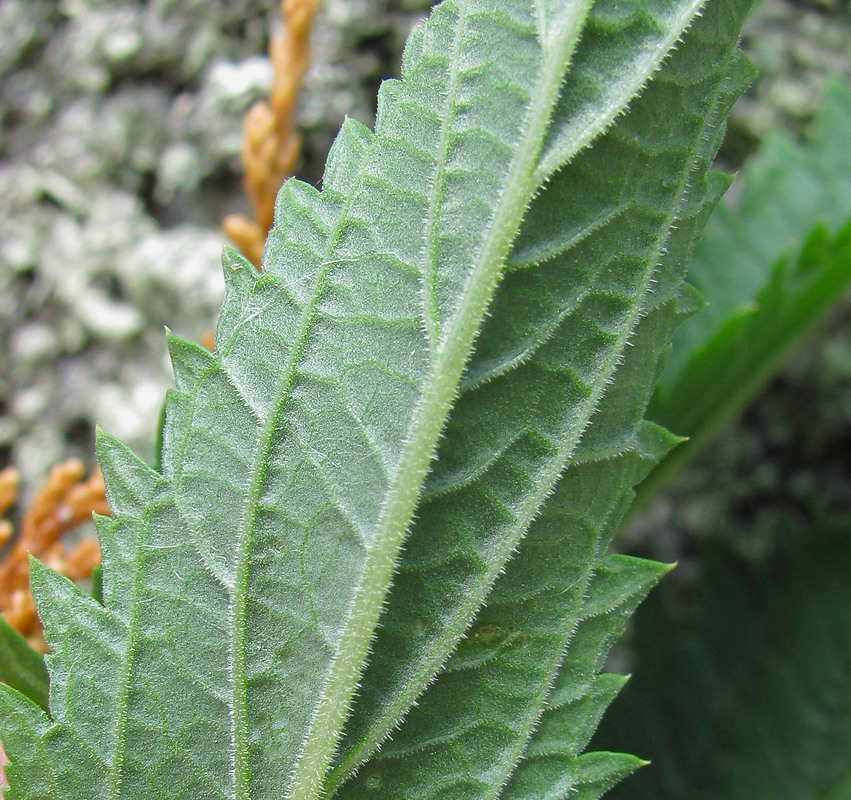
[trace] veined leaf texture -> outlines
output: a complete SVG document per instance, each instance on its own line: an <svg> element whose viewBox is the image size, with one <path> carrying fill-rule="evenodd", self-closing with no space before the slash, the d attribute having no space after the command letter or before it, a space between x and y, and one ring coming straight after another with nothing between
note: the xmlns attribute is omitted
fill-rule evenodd
<svg viewBox="0 0 851 800"><path fill-rule="evenodd" d="M349 119L330 152L321 191L294 180L282 187L261 274L234 253L225 253L226 295L212 353L170 337L176 387L167 398L160 470L151 469L106 433L99 436L98 451L114 516L97 520L103 555L103 604L35 562L31 581L51 647L49 715L11 688L0 687L3 740L11 759L7 797L21 800L149 798L250 800L348 798L595 798L639 763L629 755L581 754L600 716L623 681L599 673L608 647L635 606L665 568L605 553L634 485L675 439L641 418L672 328L687 309L679 297L685 260L727 179L708 174L730 106L752 74L735 45L747 0L446 0L413 32L405 50L402 80L382 84L374 133Z"/></svg>

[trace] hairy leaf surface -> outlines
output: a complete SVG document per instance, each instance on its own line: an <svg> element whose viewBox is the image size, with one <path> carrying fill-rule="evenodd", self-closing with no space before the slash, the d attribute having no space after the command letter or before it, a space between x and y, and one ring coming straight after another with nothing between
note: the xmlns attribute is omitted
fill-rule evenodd
<svg viewBox="0 0 851 800"><path fill-rule="evenodd" d="M559 173L530 208L470 364L401 561L371 660L330 782L336 787L385 737L444 660L562 470L569 462L603 458L627 449L647 402L657 359L671 328L617 385L625 397L597 414L599 401L611 381L641 314L675 296L682 276L683 256L694 243L685 236L669 242L673 218L697 215L684 231L698 230L719 193L712 187L706 204L703 188L686 198L685 166L694 154L694 181L699 182L708 165L706 153L690 151L689 143L656 140L658 119L682 102L676 86L660 80L654 104L641 102L630 119ZM630 32L664 31L667 18L677 18L667 4L631 4L618 8L602 2L592 9L587 32L562 92L562 105L588 82L589 64L601 57L588 47L591 41L622 48ZM719 119L707 124L701 110L683 107L693 135L705 135L709 161L723 128ZM653 273L667 246L677 249L664 273ZM696 76L703 78L712 70L702 61ZM622 74L619 82L632 87L634 75Z"/></svg>
<svg viewBox="0 0 851 800"><path fill-rule="evenodd" d="M558 763L559 782L576 783L576 761L605 709L624 682L620 676L596 675L608 649L635 607L667 569L661 564L606 553L608 541L626 507L625 494L676 440L648 423L625 454L572 468L560 483L541 517L534 522L514 559L495 584L486 603L438 677L406 719L398 732L337 795L346 800L368 796L382 799L434 797L471 798L498 797L538 721L549 695L549 711L543 716L530 746L530 755L570 755ZM566 650L565 671L554 687L552 680ZM506 787L506 797L518 796L516 783Z"/></svg>
<svg viewBox="0 0 851 800"><path fill-rule="evenodd" d="M616 2L581 0L447 0L410 36L401 80L382 84L375 133L347 120L330 154L321 191L293 180L282 188L261 274L232 252L223 258L227 289L213 353L169 336L177 388L168 395L159 468L151 469L110 436L100 434L98 448L113 517L96 520L103 553L102 604L37 562L30 573L50 646L50 717L10 688L0 689L13 798L311 800L340 787L420 697L486 600L472 630L401 732L378 756L430 732L427 712L477 642L490 652L510 625L505 661L485 653L479 681L504 667L516 696L504 750L494 753L487 729L470 739L486 775L451 797L495 796L526 747L548 696L555 720L572 703L552 696L577 667L562 654L581 651L588 706L601 710L615 689L613 679L594 677L610 637L659 573L658 567L605 556L608 520L623 512L645 428L640 422L662 350L683 307L677 297L684 256L718 191L703 185L730 97L747 72L732 50L746 3L714 1L677 57L661 62L698 13L700 4L683 0ZM576 759L574 783L588 798L634 762L592 755ZM328 777L383 606L386 612L338 759ZM567 466L567 478L504 575L496 581ZM422 761L426 793L439 791L441 765ZM583 480L605 488L597 499L571 488ZM578 750L594 726L585 719L573 738ZM565 538L563 557L549 556L559 530ZM413 782L393 797L420 796ZM678 218L688 236L669 236ZM633 96L663 66L642 96ZM545 605L555 616L536 619Z"/></svg>
<svg viewBox="0 0 851 800"><path fill-rule="evenodd" d="M361 797L370 787L373 796L385 798L454 797L496 797L528 744L561 663L560 689L546 722L529 745L532 755L549 754L559 737L578 748L562 760L562 776L569 775L605 707L604 692L590 685L619 679L595 676L612 639L659 570L658 564L627 567L616 558L604 556L608 540L602 531L615 528L631 494L630 487L643 476L624 467L635 457L637 426L657 372L656 366L681 312L674 296L684 273L688 246L717 196L707 171L723 132L723 119L753 73L732 45L748 3L711 7L686 36L686 41L617 126L552 182L529 211L520 241L546 218L543 209L572 209L596 194L597 180L605 185L599 196L620 199L620 210L611 225L601 224L576 251L568 245L558 268L572 273L577 262L594 274L595 255L602 262L640 257L635 269L657 276L658 284L637 301L643 315L632 335L630 348L553 498L549 500L450 661L393 738L342 793L345 798ZM391 637L381 629L372 668L386 663L384 676L398 668L403 628L399 621L396 583L385 618ZM560 349L568 364L577 337L556 326L543 349L552 363ZM518 782L534 782L533 798L549 790L533 757ZM516 316L523 305L505 292L512 286L510 274L496 301L495 322L502 298L511 301ZM666 111L678 119L659 137L657 117ZM641 464L654 464L645 434ZM614 773L623 774L621 756L611 756ZM674 219L681 225L677 242L669 239ZM526 271L546 275L547 261ZM401 569L418 570L405 555ZM527 363L534 364L542 352L533 350ZM591 758L602 770L605 758ZM409 641L419 632L411 625ZM647 241L644 252L636 244Z"/></svg>

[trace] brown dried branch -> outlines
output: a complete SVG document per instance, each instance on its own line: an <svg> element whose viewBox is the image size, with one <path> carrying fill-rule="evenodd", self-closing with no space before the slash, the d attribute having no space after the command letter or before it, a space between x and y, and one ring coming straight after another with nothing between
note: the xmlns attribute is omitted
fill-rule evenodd
<svg viewBox="0 0 851 800"><path fill-rule="evenodd" d="M74 581L90 577L100 560L98 545L92 538L86 538L69 548L63 540L65 534L90 519L93 511L109 515L103 480L98 470L84 481L85 469L79 460L69 460L55 466L35 496L30 508L22 518L19 536L0 566L0 613L9 624L23 634L36 649L46 650L40 624L29 588L28 553L33 555ZM16 499L18 476L14 469L0 471L0 514L5 513ZM8 539L12 534L11 524L5 519L0 524Z"/></svg>
<svg viewBox="0 0 851 800"><path fill-rule="evenodd" d="M229 215L223 221L223 230L241 252L259 267L266 237L273 224L275 197L281 185L292 173L301 148L301 139L294 127L296 102L311 58L309 43L311 25L321 0L282 0L281 4L285 27L283 34L271 38L268 52L274 68L273 86L268 102L258 101L249 110L244 121L244 139L241 156L245 172L243 184L253 209L254 219L238 214Z"/></svg>

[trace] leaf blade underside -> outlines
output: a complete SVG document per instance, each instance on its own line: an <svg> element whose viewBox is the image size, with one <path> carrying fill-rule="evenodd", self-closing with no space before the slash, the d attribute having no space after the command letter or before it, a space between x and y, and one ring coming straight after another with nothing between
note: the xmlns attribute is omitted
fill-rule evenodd
<svg viewBox="0 0 851 800"><path fill-rule="evenodd" d="M370 660L329 784L333 791L388 735L444 661L574 451L620 358L635 321L605 304L622 289L615 277L605 286L592 240L599 221L617 225L611 206L630 204L629 190L615 180L603 185L593 174L594 163L586 159L574 172L575 180L597 195L568 196L530 209L473 356L407 542L374 649L382 656ZM593 9L559 102L574 115L578 88L589 85L589 75L607 47L622 57L628 51L637 70L620 75L620 80L594 87L610 101L601 110L596 132L604 130L610 119L612 102L623 112L638 74L646 81L668 50L673 25L692 21L699 6L665 3L614 8L600 2ZM564 341L577 334L582 322L595 329L607 313L615 320L572 361L570 355L538 358L536 354L554 340ZM659 256L661 240L651 237L636 244L638 266L624 265L631 291L640 297L651 274L647 264ZM593 133L573 131L576 120L567 113L555 122L561 131L571 131L576 150L586 146ZM437 561L428 555L439 537L441 550L450 552L447 568L426 566L429 589L417 564ZM491 505L516 507L508 520L484 519L482 509ZM530 217L545 229L538 240L527 234ZM538 261L548 261L547 275L529 277ZM506 487L505 472L530 484ZM637 224L622 233L636 240L644 233ZM633 431L624 425L620 446L627 447ZM571 243L586 240L587 253L574 253ZM594 265L578 275L576 266L585 257ZM642 31L630 48L623 44L634 29ZM563 377L545 381L545 371L562 370ZM524 382L542 387L534 395L525 389ZM608 154L616 159L623 156L614 145ZM656 52L656 60L646 65L647 52ZM646 45L653 34L659 36L653 47ZM616 95L615 89L623 84L630 88ZM397 641L407 631L407 642Z"/></svg>
<svg viewBox="0 0 851 800"><path fill-rule="evenodd" d="M103 554L103 606L46 568L33 565L33 587L50 646L50 719L11 689L0 687L13 798L91 800L143 797L312 800L339 783L372 752L425 688L450 653L568 463L589 472L630 459L663 344L679 314L680 260L663 255L672 223L685 209L683 168L695 151L657 152L631 162L630 123L648 111L640 98L610 136L600 136L655 69L701 7L693 2L595 3L589 28L586 2L446 0L412 36L406 49L403 80L382 85L375 134L348 120L330 153L322 191L293 180L282 187L261 275L234 253L225 253L226 294L213 353L169 336L176 386L167 397L160 470L153 470L105 433L97 447L113 516L96 520ZM401 600L418 563L438 567L428 575L430 641L407 655L417 669L370 709L368 671L352 722L366 718L367 734L342 747L339 771L325 782L407 529L412 529L386 614L400 613L409 635L421 626ZM635 36L636 47L617 50L619 69L637 68L619 95L603 77L607 100L585 134L554 123L561 96L572 109L588 75L581 66L605 61L607 31ZM594 756L574 765L586 795L625 766ZM571 586L589 586L613 564L594 549ZM599 188L586 210L569 201L572 179ZM550 682L542 680L523 728L527 737ZM606 226L623 237L608 254L595 252ZM688 124L700 127L711 113L706 102L688 110ZM618 609L640 593L627 582L614 594ZM602 204L612 188L626 206L607 215ZM595 166L608 155L624 170L595 175ZM457 558L459 540L471 548L457 569L438 569ZM623 477L612 496L623 502L634 479ZM526 744L520 736L503 768L510 770ZM622 361L631 337L643 358ZM576 83L563 81L572 56L578 65ZM564 624L581 613L576 602L564 609ZM452 597L452 613L441 614L434 603ZM591 695L611 694L602 677ZM382 661L382 626L373 665ZM702 218L703 198L696 199L694 219ZM661 176L646 176L648 159Z"/></svg>
<svg viewBox="0 0 851 800"><path fill-rule="evenodd" d="M604 552L631 496L631 488L674 442L673 436L654 442L652 427L638 426L666 344L680 316L675 297L685 270L689 248L668 240L675 219L688 243L717 198L709 168L723 132L723 120L754 74L735 46L736 34L750 6L747 2L710 7L643 95L640 102L607 136L648 152L661 151L672 168L669 176L649 154L639 170L616 173L606 190L622 181L626 210L619 216L619 233L645 225L656 230L644 259L648 274L659 275L655 291L640 295L641 322L632 332L630 348L563 478L495 585L461 645L392 738L338 795L344 798L498 797L528 743L531 762L523 762L517 772L537 771L536 756L561 757L562 777L578 769L581 752L606 704L593 702L595 682L618 681L615 676L596 677L607 651L633 609L664 569L659 565L637 565L607 597L606 569L622 563ZM578 161L568 179L587 196L595 196L593 181L575 178L603 173L595 158L611 165L617 162L603 139L590 152L587 170ZM382 637L385 624L401 628L393 613L395 586L379 632L374 660L398 664L398 656ZM561 208L571 208L571 185L560 187L557 176L539 200L545 208L547 191L556 193ZM582 763L612 766L612 776L624 774L622 755L595 756ZM650 197L667 199L664 213L643 220L643 203ZM657 122L662 107L680 121L659 137ZM503 585L524 584L527 592L515 604L505 599ZM578 337L548 338L549 350L576 348ZM618 248L599 234L593 251L610 257ZM544 796L550 787L538 780L526 796L531 800ZM573 753L554 751L551 744L558 739L576 745ZM561 684L543 717L541 713L553 680ZM504 790L510 794L530 780L517 774ZM540 532L553 529L563 532L539 543ZM595 500L585 509L577 485ZM481 637L495 638L486 657ZM644 454L630 472L621 465ZM525 222L535 224L537 208L533 205ZM589 780L583 792L608 784ZM634 153L628 162L633 167L643 160ZM643 186L636 174L653 176ZM575 707L591 706L585 717ZM647 185L659 186L659 195L653 195ZM560 265L567 272L574 263L569 260ZM626 237L635 252L636 236ZM575 733L585 723L586 737ZM405 595L422 599L408 587ZM583 260L593 272L595 261ZM578 547L571 557L563 552ZM491 319L499 324L498 310Z"/></svg>

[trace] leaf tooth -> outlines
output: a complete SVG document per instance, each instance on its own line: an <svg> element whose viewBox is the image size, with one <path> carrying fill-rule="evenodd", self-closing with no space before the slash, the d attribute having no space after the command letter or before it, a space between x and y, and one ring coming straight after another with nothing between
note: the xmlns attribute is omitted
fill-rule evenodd
<svg viewBox="0 0 851 800"><path fill-rule="evenodd" d="M160 489L163 482L161 476L143 461L124 444L98 427L97 431L96 446L97 457L103 474L109 506L116 517L125 516L138 517Z"/></svg>
<svg viewBox="0 0 851 800"><path fill-rule="evenodd" d="M617 610L625 610L635 608L662 577L671 570L674 566L645 559L617 554L606 556L592 579L592 589L583 607L583 619L609 614Z"/></svg>
<svg viewBox="0 0 851 800"><path fill-rule="evenodd" d="M263 255L263 275L258 282L258 286L263 285L269 276L283 278L293 292L297 304L303 304L310 300L312 283L320 270L328 245L332 226L339 213L339 197L335 203L332 196L325 202L317 188L291 177L278 192L275 205L274 226L270 232Z"/></svg>
<svg viewBox="0 0 851 800"><path fill-rule="evenodd" d="M222 264L225 286L225 294L215 334L215 347L217 351L222 350L237 324L260 276L253 264L236 251L229 247L224 247L222 255Z"/></svg>
<svg viewBox="0 0 851 800"><path fill-rule="evenodd" d="M676 447L686 441L686 438L673 433L663 426L648 420L644 419L639 426L634 439L634 450L644 460L648 462L647 466L635 483L636 485L648 475L652 464L658 463Z"/></svg>
<svg viewBox="0 0 851 800"><path fill-rule="evenodd" d="M132 566L137 540L133 523L94 513L93 519L99 542L101 554L103 588L102 593L104 605L123 619L127 619L127 610L132 589Z"/></svg>
<svg viewBox="0 0 851 800"><path fill-rule="evenodd" d="M412 30L406 43L402 58L402 74L403 80L409 78L411 74L417 67L423 54L425 45L425 22L421 20Z"/></svg>
<svg viewBox="0 0 851 800"><path fill-rule="evenodd" d="M13 756L12 749L16 746L13 741L24 739L34 740L47 732L52 723L46 712L19 692L6 684L0 683L0 715L5 720L13 722L8 728L4 728L4 745L8 755Z"/></svg>
<svg viewBox="0 0 851 800"><path fill-rule="evenodd" d="M539 726L526 752L526 757L535 757L541 755L559 754L577 756L584 750L594 733L605 711L627 682L627 676L611 674L602 674L597 676L585 693L562 706L550 710L543 715Z"/></svg>
<svg viewBox="0 0 851 800"><path fill-rule="evenodd" d="M304 223L321 228L327 225L324 217L328 210L321 201L321 193L317 188L310 184L295 178L290 178L282 186L276 198L273 233L282 232L283 236L303 238L307 242L310 238ZM266 257L264 252L264 272L277 272L275 259ZM327 236L327 230L322 230L320 236Z"/></svg>
<svg viewBox="0 0 851 800"><path fill-rule="evenodd" d="M393 113L398 107L398 101L403 95L403 83L397 79L387 79L382 82L377 95L377 109L375 127L375 135L391 134L393 127Z"/></svg>
<svg viewBox="0 0 851 800"><path fill-rule="evenodd" d="M640 768L649 763L629 754L602 752L591 752L581 756L574 761L574 791L570 796L572 800L596 800L604 795L607 791Z"/></svg>
<svg viewBox="0 0 851 800"><path fill-rule="evenodd" d="M216 364L216 359L208 350L194 343L173 335L170 329L166 328L167 344L177 387L180 391L189 393L193 391L201 375Z"/></svg>
<svg viewBox="0 0 851 800"><path fill-rule="evenodd" d="M3 720L3 748L11 763L5 766L5 776L11 787L3 795L9 800L33 797L49 800L60 800L55 792L54 779L50 765L43 757L41 741L52 726L51 720L43 710L16 690L4 684L0 684L0 716Z"/></svg>
<svg viewBox="0 0 851 800"><path fill-rule="evenodd" d="M29 567L30 583L34 601L44 627L44 636L52 651L45 659L50 677L49 700L51 714L55 720L88 729L87 732L97 737L100 717L77 717L77 711L91 703L102 704L112 688L112 680L95 684L82 683L68 670L72 663L82 676L107 661L115 677L120 674L120 660L127 637L124 623L71 581L31 556ZM98 749L101 759L107 760L114 743L109 736L100 735Z"/></svg>
<svg viewBox="0 0 851 800"><path fill-rule="evenodd" d="M69 630L86 626L86 619L106 618L108 614L100 604L70 580L31 555L29 565L30 586L36 606L45 629L45 638L56 652L67 646L69 641L63 634Z"/></svg>
<svg viewBox="0 0 851 800"><path fill-rule="evenodd" d="M98 537L101 552L102 562L105 561L108 555L117 555L116 544L117 546L116 532L121 526L121 521L113 517L100 514L96 512L92 516L92 520Z"/></svg>
<svg viewBox="0 0 851 800"><path fill-rule="evenodd" d="M191 410L191 400L188 395L173 389L167 389L164 407L164 419L161 436L161 468L164 476L172 478L174 467L178 459L180 440L188 429Z"/></svg>
<svg viewBox="0 0 851 800"><path fill-rule="evenodd" d="M222 265L226 287L250 290L260 275L252 263L235 249L229 246L224 246L222 254Z"/></svg>
<svg viewBox="0 0 851 800"><path fill-rule="evenodd" d="M655 584L672 567L643 559L615 555L604 558L591 580L578 625L569 646L563 666L556 679L547 702L550 709L555 709L578 700L589 691L612 643L621 633L632 612Z"/></svg>
<svg viewBox="0 0 851 800"><path fill-rule="evenodd" d="M347 194L352 188L366 157L374 136L367 126L352 118L347 117L329 152L323 179L323 190L330 189L342 195Z"/></svg>
<svg viewBox="0 0 851 800"><path fill-rule="evenodd" d="M95 771L88 779L90 794L84 794L79 787L68 790L67 797L105 797L107 768L120 748L118 729L105 722L114 719L121 702L120 686L125 674L123 668L128 640L128 630L125 623L68 579L31 557L29 567L33 596L45 629L45 638L53 651L45 659L50 677L49 703L52 719L64 729L73 731L73 738L88 745L84 749L74 744L73 752L59 756L57 771L61 773L70 758L75 760L88 759Z"/></svg>

